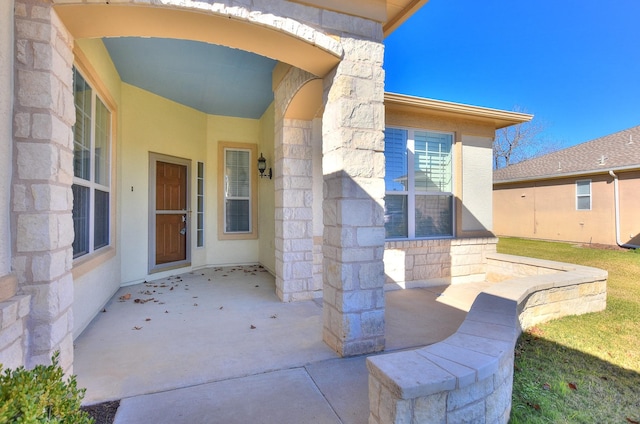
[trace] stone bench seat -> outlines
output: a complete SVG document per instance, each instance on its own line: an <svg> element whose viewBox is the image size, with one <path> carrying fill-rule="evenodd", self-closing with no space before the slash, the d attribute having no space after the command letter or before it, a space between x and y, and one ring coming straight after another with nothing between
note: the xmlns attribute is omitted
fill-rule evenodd
<svg viewBox="0 0 640 424"><path fill-rule="evenodd" d="M462 422L507 423L510 415L513 377L513 351L517 340L522 331L538 323L565 316L601 311L606 307L606 288L607 272L599 269L562 263L492 253L488 258L488 272L505 276L505 269L517 278L502 280L478 295L464 321L455 334L441 342L417 349L369 357L366 362L369 372L370 423L433 423Z"/></svg>

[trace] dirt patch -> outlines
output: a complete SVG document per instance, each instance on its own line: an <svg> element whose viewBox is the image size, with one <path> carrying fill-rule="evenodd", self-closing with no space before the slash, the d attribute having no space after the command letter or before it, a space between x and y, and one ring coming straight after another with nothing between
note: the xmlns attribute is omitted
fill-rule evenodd
<svg viewBox="0 0 640 424"><path fill-rule="evenodd" d="M622 251L629 250L615 245L610 245L594 243L586 243L584 244L578 245L579 247L586 248L605 250Z"/></svg>
<svg viewBox="0 0 640 424"><path fill-rule="evenodd" d="M95 424L113 424L115 416L120 403L119 399L118 401L113 401L96 404L82 407L81 409L89 414L95 420Z"/></svg>

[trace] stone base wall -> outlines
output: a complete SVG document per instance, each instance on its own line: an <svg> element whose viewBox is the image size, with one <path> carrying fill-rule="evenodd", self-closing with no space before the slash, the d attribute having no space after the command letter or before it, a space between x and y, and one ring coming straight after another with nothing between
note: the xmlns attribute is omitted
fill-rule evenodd
<svg viewBox="0 0 640 424"><path fill-rule="evenodd" d="M27 322L27 317L30 311L30 306L31 296L27 295L15 296L0 302L0 364L3 369L13 369L25 364L27 357L27 345L28 337Z"/></svg>
<svg viewBox="0 0 640 424"><path fill-rule="evenodd" d="M492 265L486 270L501 275L499 271L512 267L526 272L529 276L505 280L493 285L478 296L465 320L456 333L441 342L419 349L367 358L369 377L370 424L395 423L431 423L462 422L507 423L510 416L512 395L514 347L521 330L550 319L590 312L603 311L606 306L606 288L607 272L598 269L507 255L494 254L486 257Z"/></svg>
<svg viewBox="0 0 640 424"><path fill-rule="evenodd" d="M460 239L389 241L385 243L384 259L386 279L386 284L407 288L423 285L446 284L452 284L483 281L486 279L487 261L486 256L496 252L497 238L466 238Z"/></svg>

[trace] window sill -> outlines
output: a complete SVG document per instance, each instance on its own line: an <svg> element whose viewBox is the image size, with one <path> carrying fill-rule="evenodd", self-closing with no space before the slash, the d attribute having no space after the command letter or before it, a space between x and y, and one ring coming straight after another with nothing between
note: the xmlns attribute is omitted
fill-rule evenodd
<svg viewBox="0 0 640 424"><path fill-rule="evenodd" d="M111 246L107 246L74 260L73 263L72 274L74 279L79 278L103 264L114 257L116 253L115 247Z"/></svg>

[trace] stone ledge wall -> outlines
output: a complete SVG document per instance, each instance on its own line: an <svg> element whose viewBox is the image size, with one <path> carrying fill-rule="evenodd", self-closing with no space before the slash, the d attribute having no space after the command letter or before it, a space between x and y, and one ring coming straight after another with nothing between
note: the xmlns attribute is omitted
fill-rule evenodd
<svg viewBox="0 0 640 424"><path fill-rule="evenodd" d="M510 417L513 377L513 349L522 330L541 322L563 316L604 310L606 306L606 286L607 272L598 269L498 254L488 256L489 261L498 267L488 266L487 273L510 266L499 262L507 262L519 269L521 264L529 273L537 266L541 270L526 277L505 280L495 284L478 296L465 320L456 333L442 342L419 349L367 358L369 377L370 424L395 423L433 423L462 422L507 423ZM552 305L553 313L547 313L542 308Z"/></svg>
<svg viewBox="0 0 640 424"><path fill-rule="evenodd" d="M24 365L27 357L27 340L28 336L27 325L27 317L30 311L30 306L31 296L27 295L15 296L0 302L0 363L3 369L12 369Z"/></svg>
<svg viewBox="0 0 640 424"><path fill-rule="evenodd" d="M460 238L451 239L387 241L385 244L384 259L387 285L395 285L401 288L409 288L421 285L431 285L452 284L484 281L486 277L487 265L487 255L496 253L497 238Z"/></svg>

